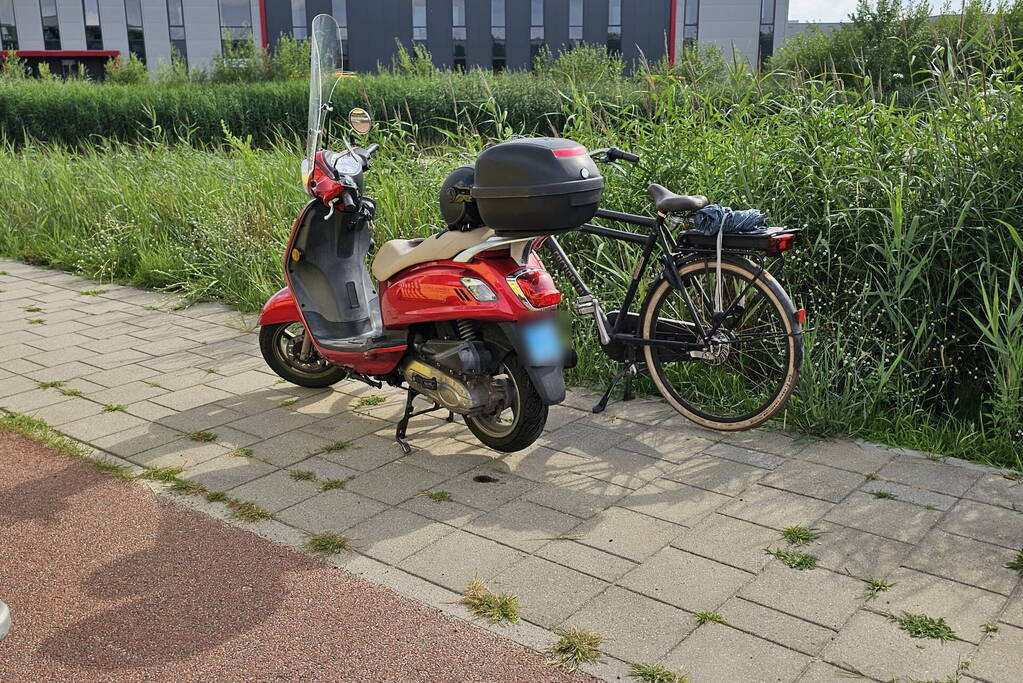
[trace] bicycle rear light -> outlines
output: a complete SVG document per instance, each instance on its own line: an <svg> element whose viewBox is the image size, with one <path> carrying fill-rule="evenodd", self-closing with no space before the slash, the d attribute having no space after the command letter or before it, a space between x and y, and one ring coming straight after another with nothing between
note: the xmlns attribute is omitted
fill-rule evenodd
<svg viewBox="0 0 1023 683"><path fill-rule="evenodd" d="M549 273L545 270L538 268L523 268L509 275L507 279L510 287L522 301L532 308L541 309L557 306L561 300L561 295Z"/></svg>
<svg viewBox="0 0 1023 683"><path fill-rule="evenodd" d="M777 255L789 249L795 245L796 234L792 233L771 236L768 240L766 251L769 255Z"/></svg>

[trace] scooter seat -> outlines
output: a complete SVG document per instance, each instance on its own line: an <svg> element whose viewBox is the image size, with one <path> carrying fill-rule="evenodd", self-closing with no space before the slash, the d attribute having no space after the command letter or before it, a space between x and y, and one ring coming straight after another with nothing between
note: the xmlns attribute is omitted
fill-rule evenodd
<svg viewBox="0 0 1023 683"><path fill-rule="evenodd" d="M398 239L388 241L381 246L372 264L372 272L377 281L384 281L401 271L416 264L433 261L451 259L459 253L494 236L493 230L484 227L465 232L449 230L424 238L406 240Z"/></svg>

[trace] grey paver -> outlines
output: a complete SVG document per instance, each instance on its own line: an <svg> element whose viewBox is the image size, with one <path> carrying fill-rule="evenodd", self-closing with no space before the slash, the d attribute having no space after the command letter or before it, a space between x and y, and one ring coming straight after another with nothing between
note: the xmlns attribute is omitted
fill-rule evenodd
<svg viewBox="0 0 1023 683"><path fill-rule="evenodd" d="M665 664L670 668L684 670L692 680L762 682L794 681L811 658L797 652L730 627L716 623L709 623L701 627L665 657Z"/></svg>
<svg viewBox="0 0 1023 683"><path fill-rule="evenodd" d="M763 525L779 529L794 525L812 526L835 506L825 501L777 489L756 485L744 493L735 501L721 509L721 513Z"/></svg>
<svg viewBox="0 0 1023 683"><path fill-rule="evenodd" d="M673 541L671 546L735 567L754 573L759 572L767 563L769 558L764 551L765 547L778 542L779 538L778 531L742 520L716 514L708 517Z"/></svg>
<svg viewBox="0 0 1023 683"><path fill-rule="evenodd" d="M796 455L799 459L827 466L866 474L876 472L889 463L895 456L894 452L880 445L863 442L843 440L820 440L808 442L805 448Z"/></svg>
<svg viewBox="0 0 1023 683"><path fill-rule="evenodd" d="M1009 601L1001 615L1001 620L1007 623L1012 624L1023 629L1023 591L1017 591Z"/></svg>
<svg viewBox="0 0 1023 683"><path fill-rule="evenodd" d="M855 529L826 522L818 525L819 538L804 549L818 557L820 566L842 573L846 573L858 577L883 579L898 567L913 549L912 545Z"/></svg>
<svg viewBox="0 0 1023 683"><path fill-rule="evenodd" d="M332 439L330 443L341 443L346 445L343 449L322 453L323 457L356 470L363 471L369 471L400 459L405 455L398 444L392 439L382 438L372 434L350 441L343 439Z"/></svg>
<svg viewBox="0 0 1023 683"><path fill-rule="evenodd" d="M182 433L147 422L143 425L128 429L96 439L92 443L97 447L121 457L127 458L141 452L164 445L181 438Z"/></svg>
<svg viewBox="0 0 1023 683"><path fill-rule="evenodd" d="M731 496L738 495L762 479L769 471L762 468L708 455L697 455L686 459L676 468L665 475L667 479L684 483Z"/></svg>
<svg viewBox="0 0 1023 683"><path fill-rule="evenodd" d="M590 522L585 522L576 530L582 543L636 561L643 561L676 538L684 531L684 527L619 507L612 507Z"/></svg>
<svg viewBox="0 0 1023 683"><path fill-rule="evenodd" d="M610 483L632 489L638 489L672 470L674 465L669 461L615 448L608 448L574 468L572 473L581 474Z"/></svg>
<svg viewBox="0 0 1023 683"><path fill-rule="evenodd" d="M706 454L742 463L764 469L774 469L782 465L786 462L785 458L759 451L741 447L729 443L721 442L705 450Z"/></svg>
<svg viewBox="0 0 1023 683"><path fill-rule="evenodd" d="M401 462L414 465L442 475L453 476L483 465L501 462L507 467L506 463L497 460L494 453L480 444L475 445L448 438L428 438L415 440L416 449L410 454L401 458Z"/></svg>
<svg viewBox="0 0 1023 683"><path fill-rule="evenodd" d="M536 555L608 582L613 582L638 565L634 562L570 540L558 540L549 542L537 551Z"/></svg>
<svg viewBox="0 0 1023 683"><path fill-rule="evenodd" d="M836 503L840 502L863 483L864 479L861 474L798 460L789 460L759 482L764 485Z"/></svg>
<svg viewBox="0 0 1023 683"><path fill-rule="evenodd" d="M270 512L275 513L317 495L318 489L306 482L292 480L286 470L276 470L268 474L242 484L229 491L231 496L245 500L251 500Z"/></svg>
<svg viewBox="0 0 1023 683"><path fill-rule="evenodd" d="M145 427L149 423L142 419L122 411L112 411L86 417L73 422L63 424L60 428L62 432L79 440L89 443L94 443L97 439L133 428Z"/></svg>
<svg viewBox="0 0 1023 683"><path fill-rule="evenodd" d="M740 590L739 596L761 604L829 628L837 629L860 607L863 584L856 579L824 569L797 570L775 563Z"/></svg>
<svg viewBox="0 0 1023 683"><path fill-rule="evenodd" d="M278 519L293 526L315 533L326 531L342 531L362 521L387 509L385 505L347 490L329 490L318 494L282 511L277 514Z"/></svg>
<svg viewBox="0 0 1023 683"><path fill-rule="evenodd" d="M524 499L583 518L588 518L610 507L632 491L630 489L582 475L566 474L552 479L549 483L539 485L526 494Z"/></svg>
<svg viewBox="0 0 1023 683"><path fill-rule="evenodd" d="M525 557L520 551L501 545L493 541L460 530L456 530L399 563L401 568L460 593L474 579L488 581L509 566Z"/></svg>
<svg viewBox="0 0 1023 683"><path fill-rule="evenodd" d="M527 552L532 552L549 542L553 538L561 537L578 524L578 519L570 515L526 501L514 501L474 518L462 527L467 531L484 536Z"/></svg>
<svg viewBox="0 0 1023 683"><path fill-rule="evenodd" d="M652 428L642 425L625 431L630 437L616 444L616 448L675 462L679 462L691 455L698 453L713 445L713 441L702 437L688 434L674 430Z"/></svg>
<svg viewBox="0 0 1023 683"><path fill-rule="evenodd" d="M690 611L714 611L744 585L753 579L755 575L670 547L665 547L619 580L618 585Z"/></svg>
<svg viewBox="0 0 1023 683"><path fill-rule="evenodd" d="M503 455L495 462L504 465L511 473L524 478L539 482L553 481L566 474L572 474L591 462L590 458L563 452L540 446L526 449L517 453ZM479 454L479 458L494 460L493 454L480 445L467 451ZM425 446L431 453L436 449L432 443ZM428 459L430 454L420 456L424 459Z"/></svg>
<svg viewBox="0 0 1023 683"><path fill-rule="evenodd" d="M533 556L524 559L501 572L488 584L496 592L508 592L519 598L521 617L548 628L559 624L580 609L582 605L608 587L606 582L540 558Z"/></svg>
<svg viewBox="0 0 1023 683"><path fill-rule="evenodd" d="M879 680L903 680L946 679L951 677L961 661L970 659L971 645L964 642L943 642L932 639L910 637L887 618L870 612L860 611L825 649L821 655L824 660L842 667L856 670Z"/></svg>
<svg viewBox="0 0 1023 683"><path fill-rule="evenodd" d="M312 456L288 467L289 473L299 471L313 473L315 480L307 483L316 486L327 481L346 481L350 482L361 473L318 456Z"/></svg>
<svg viewBox="0 0 1023 683"><path fill-rule="evenodd" d="M400 504L400 508L425 517L459 528L485 512L454 501L437 501L419 494ZM444 490L442 486L436 486L429 490L435 491Z"/></svg>
<svg viewBox="0 0 1023 683"><path fill-rule="evenodd" d="M179 476L184 479L197 481L209 489L215 491L224 491L274 472L276 468L260 461L249 458L233 456L228 454L210 459L191 467Z"/></svg>
<svg viewBox="0 0 1023 683"><path fill-rule="evenodd" d="M129 460L145 467L173 467L188 468L229 452L225 447L214 443L197 443L185 437L130 456Z"/></svg>
<svg viewBox="0 0 1023 683"><path fill-rule="evenodd" d="M231 395L226 392L206 386L195 386L171 392L149 399L153 402L177 410L185 410L212 403Z"/></svg>
<svg viewBox="0 0 1023 683"><path fill-rule="evenodd" d="M100 415L102 411L101 405L83 398L72 398L67 401L44 406L31 411L32 416L45 421L52 426L59 426L88 417Z"/></svg>
<svg viewBox="0 0 1023 683"><path fill-rule="evenodd" d="M1023 672L1023 629L1003 624L997 633L985 639L972 659L969 674L991 681L1008 681L1019 680Z"/></svg>
<svg viewBox="0 0 1023 683"><path fill-rule="evenodd" d="M455 501L483 510L492 510L512 500L520 497L538 485L535 482L510 474L493 465L487 465L462 473L443 482L443 489L451 493ZM430 472L431 477L437 476Z"/></svg>
<svg viewBox="0 0 1023 683"><path fill-rule="evenodd" d="M565 620L564 626L581 628L605 635L605 640L602 649L612 655L628 661L641 662L655 662L694 629L696 624L695 619L685 611L618 587L612 587L587 603L582 609Z"/></svg>
<svg viewBox="0 0 1023 683"><path fill-rule="evenodd" d="M959 536L935 529L922 540L905 562L905 566L1003 594L1009 595L1018 582L1018 575L1004 567L1016 555L1012 550Z"/></svg>
<svg viewBox="0 0 1023 683"><path fill-rule="evenodd" d="M39 408L67 401L68 397L62 394L56 389L41 389L35 388L28 391L0 398L0 404L12 411L23 413L31 412Z"/></svg>
<svg viewBox="0 0 1023 683"><path fill-rule="evenodd" d="M940 527L948 531L992 543L1015 549L1023 548L1023 512L974 502L967 500L962 500L943 518Z"/></svg>
<svg viewBox="0 0 1023 683"><path fill-rule="evenodd" d="M618 505L638 512L686 526L691 526L731 501L730 497L684 484L667 480L659 480L650 483L619 501Z"/></svg>
<svg viewBox="0 0 1023 683"><path fill-rule="evenodd" d="M947 463L937 462L917 456L900 456L879 471L879 476L884 479L958 497L966 493L980 477L980 471L954 466Z"/></svg>
<svg viewBox="0 0 1023 683"><path fill-rule="evenodd" d="M910 569L900 568L889 577L892 588L878 595L870 604L871 608L898 615L903 613L922 614L937 618L942 616L962 640L976 643L981 639L981 624L993 623L1007 600L1004 596Z"/></svg>
<svg viewBox="0 0 1023 683"><path fill-rule="evenodd" d="M729 625L742 631L763 637L807 655L817 655L835 635L835 631L749 601L736 597L728 600L718 611L726 620Z"/></svg>
<svg viewBox="0 0 1023 683"><path fill-rule="evenodd" d="M202 405L185 411L175 411L151 402L144 402L172 412L156 420L160 425L188 433L210 430L237 420L241 415L235 411L213 404ZM136 406L136 411L141 412L141 404L133 404L128 407ZM144 409L148 413L154 413L153 409Z"/></svg>
<svg viewBox="0 0 1023 683"><path fill-rule="evenodd" d="M958 498L915 487L887 481L867 481L861 489L864 493L873 494L880 492L888 494L901 501L937 510L948 510L955 504Z"/></svg>
<svg viewBox="0 0 1023 683"><path fill-rule="evenodd" d="M396 505L445 480L445 476L403 462L394 462L360 475L348 485L349 490L362 494L379 501L392 505Z"/></svg>
<svg viewBox="0 0 1023 683"><path fill-rule="evenodd" d="M352 539L358 551L389 564L396 564L429 545L454 532L453 528L425 517L397 508L393 508L384 511L350 528L347 533Z"/></svg>
<svg viewBox="0 0 1023 683"><path fill-rule="evenodd" d="M814 660L807 667L799 678L797 679L798 683L849 683L857 678L863 678L856 674L820 660Z"/></svg>
<svg viewBox="0 0 1023 683"><path fill-rule="evenodd" d="M981 502L1010 508L1023 509L1023 477L1016 475L1009 475L988 473L982 475L965 495L967 498Z"/></svg>
<svg viewBox="0 0 1023 683"><path fill-rule="evenodd" d="M826 520L904 542L915 543L920 540L941 517L943 513L896 500L878 499L866 493L855 493L835 508L826 516Z"/></svg>
<svg viewBox="0 0 1023 683"><path fill-rule="evenodd" d="M288 410L284 408L276 408L266 412L239 420L231 423L232 427L263 438L270 438L287 431L301 427L315 420L315 418ZM159 403L159 398L154 400Z"/></svg>
<svg viewBox="0 0 1023 683"><path fill-rule="evenodd" d="M556 450L561 450L571 453L584 456L592 456L600 454L611 448L617 443L625 440L628 435L577 422L573 422L548 433L541 437L541 445L545 445Z"/></svg>

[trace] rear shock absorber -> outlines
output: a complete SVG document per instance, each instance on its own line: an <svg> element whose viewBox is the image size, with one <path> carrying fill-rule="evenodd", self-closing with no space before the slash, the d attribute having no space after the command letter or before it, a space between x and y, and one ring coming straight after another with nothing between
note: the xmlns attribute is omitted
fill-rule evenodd
<svg viewBox="0 0 1023 683"><path fill-rule="evenodd" d="M463 341L474 341L478 339L478 331L474 321L465 319L461 319L456 322L459 335Z"/></svg>

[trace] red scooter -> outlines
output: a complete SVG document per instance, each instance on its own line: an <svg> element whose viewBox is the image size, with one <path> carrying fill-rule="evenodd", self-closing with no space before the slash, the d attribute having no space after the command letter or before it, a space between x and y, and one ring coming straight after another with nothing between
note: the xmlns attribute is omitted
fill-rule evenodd
<svg viewBox="0 0 1023 683"><path fill-rule="evenodd" d="M323 387L350 378L378 387L384 383L408 389L405 412L397 427L396 440L409 452L405 438L409 418L436 409L462 415L468 427L485 446L507 453L527 448L542 434L550 406L565 399L564 366L573 355L563 347L555 318L561 295L534 250L546 235L574 228L593 215L603 182L585 149L570 141L547 138L507 142L482 153L476 165L453 171L441 191L441 208L449 228L425 239L393 240L381 246L368 273L365 260L373 244L371 227L376 211L373 200L364 193L364 177L379 146L355 147L342 137L343 151L323 150L331 95L341 75L341 34L332 16L320 15L313 21L309 134L303 173L310 198L294 224L285 254L285 286L266 303L259 318L261 351L268 365L282 378L305 387ZM349 126L364 136L373 125L367 112L357 108L349 114ZM434 403L417 412L412 403L419 394Z"/></svg>

